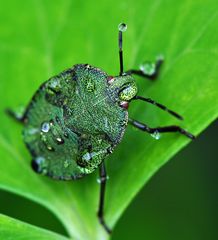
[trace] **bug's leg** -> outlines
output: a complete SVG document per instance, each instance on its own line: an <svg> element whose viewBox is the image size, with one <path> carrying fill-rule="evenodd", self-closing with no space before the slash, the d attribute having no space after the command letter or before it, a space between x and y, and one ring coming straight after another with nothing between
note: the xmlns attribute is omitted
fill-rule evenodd
<svg viewBox="0 0 218 240"><path fill-rule="evenodd" d="M104 162L101 163L99 171L100 179L100 193L99 204L98 213L97 213L100 224L101 224L109 235L111 233L111 229L109 228L105 222L104 215L104 208L105 192L107 177L106 170Z"/></svg>
<svg viewBox="0 0 218 240"><path fill-rule="evenodd" d="M163 57L159 57L159 59L158 57L155 63L148 62L143 64L142 64L139 70L131 69L126 72L126 74L134 74L151 80L155 80L158 76L160 72L160 69L162 65L163 61Z"/></svg>
<svg viewBox="0 0 218 240"><path fill-rule="evenodd" d="M134 100L141 100L145 102L147 102L154 105L167 112L175 117L180 120L184 120L182 119L184 118L177 113L169 109L165 106L149 98L147 98L139 96L135 96L135 97L131 99L131 101Z"/></svg>
<svg viewBox="0 0 218 240"><path fill-rule="evenodd" d="M178 132L193 140L196 137L187 131L178 126L173 125L164 127L151 128L145 124L138 121L134 120L130 118L129 121L130 124L139 129L143 131L147 132L151 134L157 133L174 132Z"/></svg>
<svg viewBox="0 0 218 240"><path fill-rule="evenodd" d="M122 45L123 41L122 38L122 34L125 30L126 32L127 26L125 23L120 23L118 27L119 32L118 37L119 54L120 70L119 76L120 74L120 77L123 73L123 50Z"/></svg>
<svg viewBox="0 0 218 240"><path fill-rule="evenodd" d="M14 111L8 108L6 109L5 110L6 114L17 121L21 123L24 123L26 118L25 115L25 111L21 113L19 112Z"/></svg>

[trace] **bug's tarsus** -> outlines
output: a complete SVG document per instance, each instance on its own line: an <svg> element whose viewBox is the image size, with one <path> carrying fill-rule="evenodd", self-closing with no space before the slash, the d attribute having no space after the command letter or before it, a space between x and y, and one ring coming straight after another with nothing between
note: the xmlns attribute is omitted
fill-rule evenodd
<svg viewBox="0 0 218 240"><path fill-rule="evenodd" d="M193 140L195 139L195 136L189 132L185 130L178 126L174 125L163 127L151 128L145 124L138 121L134 120L130 118L129 119L129 123L135 127L141 130L149 133L152 134L156 132L162 133L171 132L178 132Z"/></svg>
<svg viewBox="0 0 218 240"><path fill-rule="evenodd" d="M184 118L177 113L169 109L165 106L149 98L147 98L140 96L136 96L131 100L141 100L145 102L147 102L154 105L167 112L173 116L180 120L184 120L182 119Z"/></svg>
<svg viewBox="0 0 218 240"><path fill-rule="evenodd" d="M103 161L99 168L100 184L100 193L99 204L98 213L97 213L100 224L102 225L108 234L111 234L112 231L111 230L107 225L105 222L104 215L104 207L105 193L106 187L107 175L105 165Z"/></svg>
<svg viewBox="0 0 218 240"><path fill-rule="evenodd" d="M161 66L162 66L164 60L162 59L164 58L158 58L155 64L155 68L154 73L150 75L145 73L141 70L131 69L126 72L126 74L134 74L145 78L151 80L155 80L159 75Z"/></svg>
<svg viewBox="0 0 218 240"><path fill-rule="evenodd" d="M23 123L25 122L25 116L23 115L20 116L14 111L9 108L6 108L5 111L6 114L18 122Z"/></svg>

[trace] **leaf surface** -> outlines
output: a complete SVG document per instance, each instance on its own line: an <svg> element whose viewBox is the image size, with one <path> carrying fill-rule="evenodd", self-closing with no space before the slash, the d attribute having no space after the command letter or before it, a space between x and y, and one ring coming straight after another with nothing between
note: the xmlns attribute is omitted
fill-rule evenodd
<svg viewBox="0 0 218 240"><path fill-rule="evenodd" d="M66 240L68 239L59 235L46 230L35 227L17 220L15 220L4 215L0 214L0 239L9 240L14 239L16 235L16 240L27 240L31 239L38 240Z"/></svg>

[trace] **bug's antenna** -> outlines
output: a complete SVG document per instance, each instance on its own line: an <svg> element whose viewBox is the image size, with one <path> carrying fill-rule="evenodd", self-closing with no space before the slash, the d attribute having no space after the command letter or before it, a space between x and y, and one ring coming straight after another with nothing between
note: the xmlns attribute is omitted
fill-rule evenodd
<svg viewBox="0 0 218 240"><path fill-rule="evenodd" d="M123 56L122 41L122 33L126 31L127 29L127 25L124 23L120 23L118 26L119 34L118 38L119 52L120 68L120 75L119 73L120 77L123 73Z"/></svg>

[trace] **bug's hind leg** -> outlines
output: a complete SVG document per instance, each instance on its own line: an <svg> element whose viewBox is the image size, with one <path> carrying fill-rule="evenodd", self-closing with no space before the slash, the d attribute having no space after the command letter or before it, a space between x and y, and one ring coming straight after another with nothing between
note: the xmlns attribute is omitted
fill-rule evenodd
<svg viewBox="0 0 218 240"><path fill-rule="evenodd" d="M24 109L17 111L13 111L12 109L8 108L6 109L5 110L6 114L18 122L23 123L24 123L26 119L25 114L25 109Z"/></svg>
<svg viewBox="0 0 218 240"><path fill-rule="evenodd" d="M101 163L99 171L100 181L100 193L99 204L98 213L97 213L100 224L102 225L108 234L111 234L112 231L111 230L107 225L105 222L104 215L104 208L105 190L106 186L107 176L106 170L104 162Z"/></svg>
<svg viewBox="0 0 218 240"><path fill-rule="evenodd" d="M141 65L139 70L131 69L126 72L126 74L134 74L151 80L155 80L158 76L160 72L160 69L164 61L162 56L158 56L156 62L154 63L150 62L146 62L142 64Z"/></svg>
<svg viewBox="0 0 218 240"><path fill-rule="evenodd" d="M178 126L173 125L164 127L151 128L145 124L135 120L131 119L129 119L129 123L135 127L143 131L147 132L151 134L159 133L174 132L178 132L193 140L195 137L194 135Z"/></svg>

